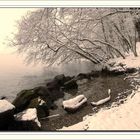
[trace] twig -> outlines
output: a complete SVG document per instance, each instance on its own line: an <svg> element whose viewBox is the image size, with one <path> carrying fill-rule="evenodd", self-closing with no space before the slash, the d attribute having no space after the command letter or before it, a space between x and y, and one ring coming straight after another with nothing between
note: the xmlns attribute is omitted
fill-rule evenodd
<svg viewBox="0 0 140 140"><path fill-rule="evenodd" d="M57 114L53 115L41 118L43 121L43 119L47 119L55 117L59 117L60 115L61 114Z"/></svg>

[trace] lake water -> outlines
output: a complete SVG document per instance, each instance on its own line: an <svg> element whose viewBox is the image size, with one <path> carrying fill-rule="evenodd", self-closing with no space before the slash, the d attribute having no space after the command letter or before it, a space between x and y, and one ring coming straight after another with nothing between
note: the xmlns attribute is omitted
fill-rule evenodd
<svg viewBox="0 0 140 140"><path fill-rule="evenodd" d="M17 93L24 89L28 89L41 85L44 81L44 80L52 78L58 74L65 73L63 74L70 75L74 75L79 73L80 72L84 72L89 71L94 67L90 64L82 64L81 66L81 63L72 64L61 66L54 67L50 68L45 68L45 66L43 65L35 65L37 66L29 65L28 66L23 62L23 58L22 57L17 55L18 54L0 54L0 97L5 96L7 97L9 101L12 101L15 97Z"/></svg>
<svg viewBox="0 0 140 140"><path fill-rule="evenodd" d="M97 69L97 67L95 68L95 66L91 64L86 62L81 64L80 62L73 63L60 66L50 68L46 68L44 65L28 66L23 63L23 59L15 54L3 54L5 55L0 55L0 96L6 96L10 102L11 101L12 101L21 90L26 89L30 89L40 85L42 85L46 82L44 81L52 78L57 75L60 74L64 73L66 75L75 75L81 72L90 72L92 69ZM60 118L56 118L47 120L43 120L41 121L43 129L43 130L47 131L59 129L63 127L64 126L68 126L72 125L81 121L84 116L88 114L93 113L92 107L90 104L90 102L99 100L104 98L109 95L107 95L107 89L111 89L112 93L112 97L111 101L104 105L110 106L113 102L114 102L118 101L117 96L118 98L118 93L123 92L129 89L130 89L130 85L129 81L124 81L124 76L119 76L115 77L99 77L87 82L87 83L82 85L78 87L78 91L74 91L70 93L65 94L65 99L73 98L74 97L79 94L84 94L88 99L88 105L79 111L73 114L68 113L62 108L62 104L63 98L59 99L55 103L57 107L56 109L50 111L50 115L60 114ZM121 96L120 98L126 98L129 93L130 95L130 92ZM95 112L104 106L98 106L100 107L93 111Z"/></svg>
<svg viewBox="0 0 140 140"><path fill-rule="evenodd" d="M8 97L8 100L13 100L16 95L20 90L25 89L31 88L37 85L41 82L42 82L43 77L41 77L41 70L42 70L40 66L32 67L34 66L28 66L24 65L21 58L14 54L1 54L0 57L0 96L4 96Z"/></svg>

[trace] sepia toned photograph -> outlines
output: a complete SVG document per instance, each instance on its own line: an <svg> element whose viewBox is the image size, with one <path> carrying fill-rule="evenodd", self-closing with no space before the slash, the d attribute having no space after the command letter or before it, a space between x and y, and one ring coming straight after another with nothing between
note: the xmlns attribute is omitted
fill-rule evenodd
<svg viewBox="0 0 140 140"><path fill-rule="evenodd" d="M53 7L45 8L0 8L0 93L0 131L13 131L35 131L44 132L83 131L91 131L140 131L140 114L138 110L140 109L140 8L123 7L119 8L105 8L85 7L81 8L63 7Z"/></svg>

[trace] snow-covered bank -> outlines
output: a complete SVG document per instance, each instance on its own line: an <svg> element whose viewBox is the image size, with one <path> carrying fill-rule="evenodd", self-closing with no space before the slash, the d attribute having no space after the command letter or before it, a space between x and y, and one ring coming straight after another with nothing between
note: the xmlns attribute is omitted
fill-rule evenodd
<svg viewBox="0 0 140 140"><path fill-rule="evenodd" d="M67 127L63 127L61 130L104 130L140 130L140 117L139 119L140 114L138 110L140 110L140 86L139 88L137 84L137 90L133 91L132 93L127 99L124 103L119 106L115 106L115 102L110 109L106 108L104 108L97 113L92 115L88 115L84 117L82 122L79 123L72 126ZM118 58L110 61L108 64L114 64L112 68L113 69L117 70L121 70L129 68L133 68L139 70L140 70L140 52L138 49L138 57L134 57L132 53L128 56L126 56L126 59ZM137 47L140 47L139 43Z"/></svg>
<svg viewBox="0 0 140 140"><path fill-rule="evenodd" d="M105 108L99 111L99 113L84 117L82 122L79 123L69 127L64 127L60 130L139 130L140 128L140 120L139 115L140 117L140 112L137 110L140 110L140 88L138 88L138 89L135 93L135 94L133 93L129 96L127 101L123 104L117 107L113 107L110 109L105 109Z"/></svg>
<svg viewBox="0 0 140 140"><path fill-rule="evenodd" d="M126 68L124 67L131 68L140 68L140 42L137 42L136 49L137 47L137 52L138 56L136 58L132 52L131 52L125 56L127 58L123 59L121 57L109 60L108 64L114 63L114 69L118 67L124 68L122 67ZM121 66L118 64L123 64Z"/></svg>

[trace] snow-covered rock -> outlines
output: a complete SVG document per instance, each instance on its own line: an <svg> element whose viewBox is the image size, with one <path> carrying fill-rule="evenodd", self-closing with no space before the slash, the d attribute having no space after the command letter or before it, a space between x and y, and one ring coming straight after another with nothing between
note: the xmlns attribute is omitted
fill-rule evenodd
<svg viewBox="0 0 140 140"><path fill-rule="evenodd" d="M40 122L39 121L37 116L37 112L36 108L30 108L26 110L24 110L24 111L19 113L15 115L15 120L17 121L18 127L19 125L22 129L20 130L25 130L23 129L28 130L39 130L41 126Z"/></svg>
<svg viewBox="0 0 140 140"><path fill-rule="evenodd" d="M66 111L71 112L75 111L81 107L81 106L87 102L87 98L83 95L79 95L74 98L64 101L63 102L63 106Z"/></svg>
<svg viewBox="0 0 140 140"><path fill-rule="evenodd" d="M14 112L15 106L11 104L11 103L6 100L0 100L0 129L2 130L7 129L7 128L9 124L9 122L10 124L12 120L13 121Z"/></svg>

